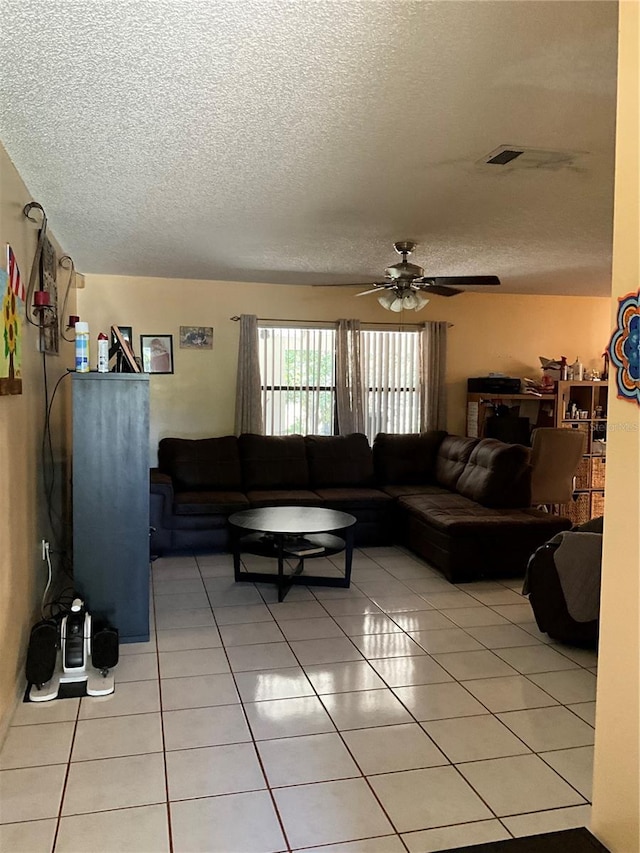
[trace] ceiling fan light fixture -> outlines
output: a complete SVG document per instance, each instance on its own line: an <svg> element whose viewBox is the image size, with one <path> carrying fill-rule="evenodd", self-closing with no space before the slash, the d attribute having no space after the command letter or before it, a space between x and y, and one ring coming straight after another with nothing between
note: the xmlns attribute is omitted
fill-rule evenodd
<svg viewBox="0 0 640 853"><path fill-rule="evenodd" d="M417 310L419 306L418 300L416 294L412 291L408 291L402 295L403 307L408 310Z"/></svg>
<svg viewBox="0 0 640 853"><path fill-rule="evenodd" d="M378 296L378 301L380 305L384 308L388 310L392 310L391 306L396 300L396 295L393 291L385 290L382 294Z"/></svg>
<svg viewBox="0 0 640 853"><path fill-rule="evenodd" d="M385 309L398 313L404 310L413 310L418 311L430 301L420 293L409 290L404 292L390 289L378 296L378 302Z"/></svg>

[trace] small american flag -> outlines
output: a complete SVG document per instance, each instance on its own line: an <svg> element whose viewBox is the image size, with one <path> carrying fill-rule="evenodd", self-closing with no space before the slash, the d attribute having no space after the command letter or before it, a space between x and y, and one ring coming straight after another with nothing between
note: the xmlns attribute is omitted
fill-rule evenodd
<svg viewBox="0 0 640 853"><path fill-rule="evenodd" d="M17 297L23 301L25 301L26 296L24 284L22 281L15 256L9 244L7 244L7 269L9 280L9 285L10 289Z"/></svg>

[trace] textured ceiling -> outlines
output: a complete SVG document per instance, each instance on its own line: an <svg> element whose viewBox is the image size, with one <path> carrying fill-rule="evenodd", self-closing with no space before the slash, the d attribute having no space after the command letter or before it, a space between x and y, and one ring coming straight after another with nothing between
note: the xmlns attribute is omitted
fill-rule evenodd
<svg viewBox="0 0 640 853"><path fill-rule="evenodd" d="M88 0L3 0L0 137L35 199L45 206L51 227L82 272L291 283L374 281L394 261L393 240L414 239L420 244L412 259L432 275L498 274L504 291L604 295L610 292L616 69L617 3L526 0L409 2L405 0ZM507 170L477 162L504 144L578 153L573 166Z"/></svg>

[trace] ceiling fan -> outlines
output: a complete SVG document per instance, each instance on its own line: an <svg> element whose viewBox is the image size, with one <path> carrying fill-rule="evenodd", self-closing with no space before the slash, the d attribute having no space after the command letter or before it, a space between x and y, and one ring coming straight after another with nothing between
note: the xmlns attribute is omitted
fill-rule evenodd
<svg viewBox="0 0 640 853"><path fill-rule="evenodd" d="M394 243L394 249L403 259L385 270L385 281L371 283L372 288L356 295L361 296L382 291L377 299L383 307L394 312L405 310L420 310L430 301L424 294L434 294L440 296L451 297L463 292L457 287L466 286L490 286L500 285L500 279L495 276L425 276L423 268L406 260L417 245L411 241L399 241Z"/></svg>

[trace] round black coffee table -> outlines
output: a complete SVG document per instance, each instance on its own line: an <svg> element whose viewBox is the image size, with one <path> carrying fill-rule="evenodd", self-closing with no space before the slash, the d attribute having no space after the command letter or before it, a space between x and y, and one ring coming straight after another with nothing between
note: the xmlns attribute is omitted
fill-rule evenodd
<svg viewBox="0 0 640 853"><path fill-rule="evenodd" d="M352 515L343 512L317 507L282 506L247 510L236 513L229 517L234 564L234 581L272 582L278 585L278 601L282 601L293 584L310 584L348 588L350 584L353 544L353 530L356 520ZM334 577L304 574L304 561L316 557L333 555L345 551L345 577ZM241 552L277 559L277 573L241 572ZM285 574L284 568L286 559L298 560L292 574Z"/></svg>

